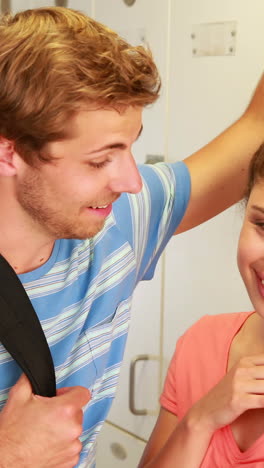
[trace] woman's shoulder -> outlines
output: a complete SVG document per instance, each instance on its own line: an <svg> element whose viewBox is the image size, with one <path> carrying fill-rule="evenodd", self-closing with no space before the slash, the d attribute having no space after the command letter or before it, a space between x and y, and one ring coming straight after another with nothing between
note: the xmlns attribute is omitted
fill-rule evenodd
<svg viewBox="0 0 264 468"><path fill-rule="evenodd" d="M237 313L227 313L211 315L206 315L202 317L189 328L187 330L180 339L181 343L185 348L189 346L194 349L195 345L200 348L201 345L203 349L208 349L208 346L213 347L217 347L218 343L221 347L225 342L229 342L234 337L245 321L252 312L239 312Z"/></svg>
<svg viewBox="0 0 264 468"><path fill-rule="evenodd" d="M245 321L253 312L236 312L234 313L226 313L211 315L204 315L188 329L186 333L191 333L191 334L214 329L218 332L222 331L225 332L229 329L232 328L240 327Z"/></svg>

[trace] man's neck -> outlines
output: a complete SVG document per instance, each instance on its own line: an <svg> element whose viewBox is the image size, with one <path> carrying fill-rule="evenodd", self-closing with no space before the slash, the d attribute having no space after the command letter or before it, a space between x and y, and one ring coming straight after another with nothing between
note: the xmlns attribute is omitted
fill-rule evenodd
<svg viewBox="0 0 264 468"><path fill-rule="evenodd" d="M36 269L45 263L51 256L54 244L54 241L47 242L42 244L35 241L33 245L30 239L25 239L21 238L15 243L6 242L2 241L0 236L0 252L10 264L17 274L25 273Z"/></svg>
<svg viewBox="0 0 264 468"><path fill-rule="evenodd" d="M41 229L40 227L18 210L10 209L5 209L1 204L0 215L1 222L0 233L0 253L6 259L16 272L18 274L34 270L46 262L49 258L52 252L55 240Z"/></svg>
<svg viewBox="0 0 264 468"><path fill-rule="evenodd" d="M18 274L28 272L37 268L46 262L49 258L52 252L55 240L50 234L43 229L21 206L17 200L15 182L12 178L4 178L0 178L0 218L1 222L0 227L0 252Z"/></svg>

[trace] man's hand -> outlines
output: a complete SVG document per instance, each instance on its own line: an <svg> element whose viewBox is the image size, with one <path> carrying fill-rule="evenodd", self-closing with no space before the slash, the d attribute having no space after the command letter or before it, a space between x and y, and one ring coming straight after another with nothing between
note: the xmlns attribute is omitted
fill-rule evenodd
<svg viewBox="0 0 264 468"><path fill-rule="evenodd" d="M59 390L56 397L48 398L34 395L27 377L23 374L11 390L6 404L0 415L0 468L12 468L16 467L23 468L71 468L77 465L82 445L78 438L82 432L83 411L82 407L87 404L90 398L90 392L83 387L72 387Z"/></svg>

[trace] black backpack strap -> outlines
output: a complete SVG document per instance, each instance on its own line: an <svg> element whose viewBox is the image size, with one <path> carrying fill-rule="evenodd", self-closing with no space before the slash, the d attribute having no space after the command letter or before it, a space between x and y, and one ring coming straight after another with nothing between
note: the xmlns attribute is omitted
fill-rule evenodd
<svg viewBox="0 0 264 468"><path fill-rule="evenodd" d="M23 286L15 272L6 260L0 254L0 340L5 348L20 366L30 381L34 393L39 395L51 397L56 395L56 384L54 367L52 358L48 344L42 328L38 318L27 294Z"/></svg>

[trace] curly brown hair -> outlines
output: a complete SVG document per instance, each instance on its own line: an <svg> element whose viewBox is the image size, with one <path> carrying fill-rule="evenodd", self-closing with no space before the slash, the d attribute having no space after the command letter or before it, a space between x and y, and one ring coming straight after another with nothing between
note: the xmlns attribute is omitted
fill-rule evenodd
<svg viewBox="0 0 264 468"><path fill-rule="evenodd" d="M43 155L41 151L46 143L66 138L69 134L69 121L77 111L88 106L111 107L119 110L128 106L145 106L154 102L158 97L160 86L160 77L150 51L142 46L132 47L116 33L105 26L77 11L61 7L50 7L22 11L13 16L9 14L0 18L0 135L14 142L15 149L27 163L33 164L36 157L40 160L49 160L49 155Z"/></svg>

